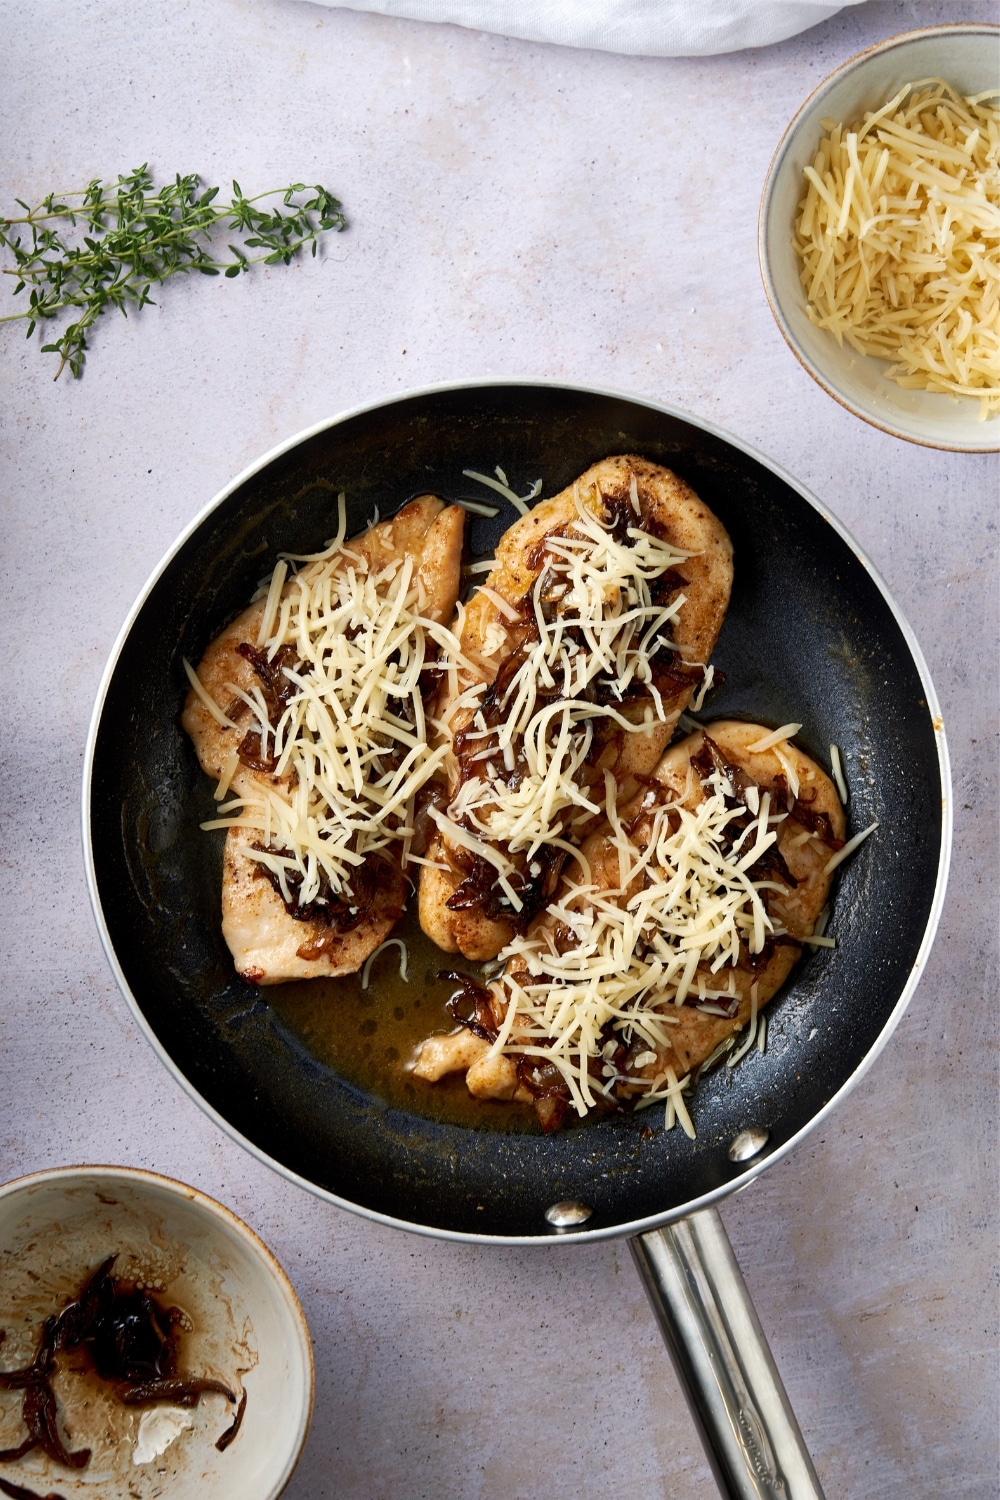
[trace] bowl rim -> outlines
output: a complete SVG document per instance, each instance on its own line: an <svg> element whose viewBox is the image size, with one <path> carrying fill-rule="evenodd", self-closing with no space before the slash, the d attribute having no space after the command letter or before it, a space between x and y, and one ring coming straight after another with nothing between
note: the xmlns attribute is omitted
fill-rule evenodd
<svg viewBox="0 0 1000 1500"><path fill-rule="evenodd" d="M0 1183L0 1203L36 1188L60 1185L68 1186L95 1176L108 1182L123 1182L142 1187L156 1186L174 1197L192 1204L235 1234L268 1270L292 1316L291 1321L303 1358L307 1398L302 1407L294 1447L285 1466L265 1500L276 1500L287 1488L303 1454L312 1420L315 1398L315 1366L310 1332L300 1300L286 1271L261 1237L233 1210L196 1187L150 1169L124 1165L99 1163L81 1163L61 1167L43 1168Z"/></svg>
<svg viewBox="0 0 1000 1500"><path fill-rule="evenodd" d="M789 121L777 144L765 175L758 215L758 262L765 295L776 324L789 349L801 365L823 390L845 409L881 431L898 439L941 451L981 454L1000 451L1000 417L995 439L991 444L970 446L960 441L945 441L902 431L853 402L831 385L830 381L799 347L785 315L771 274L767 222L778 173L794 135L804 115L834 84L861 63L915 41L955 34L982 35L1000 40L1000 24L985 22L958 22L924 27L887 38L853 55L824 78L809 94Z"/></svg>

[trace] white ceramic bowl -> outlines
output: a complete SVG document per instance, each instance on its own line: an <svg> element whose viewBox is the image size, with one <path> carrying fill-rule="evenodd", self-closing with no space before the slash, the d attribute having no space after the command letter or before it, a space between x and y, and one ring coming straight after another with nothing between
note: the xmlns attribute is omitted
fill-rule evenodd
<svg viewBox="0 0 1000 1500"><path fill-rule="evenodd" d="M807 319L805 291L799 277L800 264L791 243L805 166L811 163L823 133L819 121L828 117L847 123L884 104L907 83L940 76L965 95L996 88L1000 71L1000 28L988 25L952 25L927 28L888 40L846 62L817 88L790 123L775 153L764 186L758 230L759 255L765 290L779 328L800 362L828 393L859 417L896 436L927 446L960 451L1000 451L1000 415L979 421L979 402L925 391L903 389L885 376L886 362L858 354Z"/></svg>
<svg viewBox="0 0 1000 1500"><path fill-rule="evenodd" d="M143 1171L121 1167L81 1166L37 1173L0 1187L0 1325L7 1333L0 1350L0 1370L14 1369L31 1361L44 1317L59 1310L109 1254L118 1253L114 1274L146 1283L164 1306L179 1306L191 1322L180 1344L181 1375L209 1375L248 1396L243 1421L235 1439L220 1453L215 1442L233 1422L233 1408L222 1394L207 1394L188 1412L162 1405L143 1409L124 1407L103 1384L71 1371L72 1357L60 1357L53 1383L59 1405L59 1426L69 1449L92 1447L91 1462L81 1471L60 1466L36 1449L16 1462L0 1464L2 1478L43 1496L54 1491L68 1500L269 1500L284 1490L304 1445L312 1409L313 1371L309 1333L294 1290L276 1260L252 1231L227 1209L189 1186ZM25 1435L20 1392L0 1390L0 1449L14 1446ZM165 1412L191 1420L159 1456L137 1463ZM146 1411L161 1414L143 1429L143 1444L136 1443Z"/></svg>

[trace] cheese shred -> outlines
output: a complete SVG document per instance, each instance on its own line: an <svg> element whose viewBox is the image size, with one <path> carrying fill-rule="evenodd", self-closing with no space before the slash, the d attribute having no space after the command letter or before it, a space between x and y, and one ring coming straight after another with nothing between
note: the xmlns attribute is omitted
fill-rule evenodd
<svg viewBox="0 0 1000 1500"><path fill-rule="evenodd" d="M190 661L185 657L182 662L188 680L197 697L215 721L224 728L237 729L237 724L226 715L205 688Z"/></svg>
<svg viewBox="0 0 1000 1500"><path fill-rule="evenodd" d="M838 851L833 855L824 868L824 874L830 873L854 852L879 826L878 821L873 821L869 826L855 835Z"/></svg>
<svg viewBox="0 0 1000 1500"><path fill-rule="evenodd" d="M408 954L405 942L401 939L395 938L389 938L371 953L362 969L360 986L363 991L368 989L371 970L378 959L386 950L392 947L397 947L400 951L399 974L403 982L407 982L408 976L407 972Z"/></svg>
<svg viewBox="0 0 1000 1500"><path fill-rule="evenodd" d="M802 724L793 722L786 724L762 737L747 747L751 753L762 753L793 738L802 728Z"/></svg>
<svg viewBox="0 0 1000 1500"><path fill-rule="evenodd" d="M848 801L848 789L843 770L842 761L839 749L836 744L830 744L830 751L831 766L832 774L842 805L846 808Z"/></svg>
<svg viewBox="0 0 1000 1500"><path fill-rule="evenodd" d="M510 503L522 516L528 514L531 504L541 492L542 484L540 479L536 481L527 495L520 498L508 483L504 471L498 466L495 470L496 478L471 470L463 470L463 476L471 479L494 490ZM492 506L490 509L494 515L499 512Z"/></svg>
<svg viewBox="0 0 1000 1500"><path fill-rule="evenodd" d="M417 795L443 764L446 747L430 748L420 678L433 653L458 660L458 644L451 632L422 613L424 591L412 558L390 553L385 564L373 565L346 540L342 500L339 533L323 552L304 558L282 557L266 591L259 649L272 667L271 707L257 685L247 692L231 689L250 709L250 726L271 769L261 776L227 762L219 790L220 799L231 786L235 796L205 828L236 827L257 832L259 846L245 851L274 877L286 902L295 894L299 906L352 898L352 875L381 850L407 864L416 829ZM184 663L193 688L219 723L231 724L207 694L190 665ZM297 572L288 571L294 561L307 564Z"/></svg>

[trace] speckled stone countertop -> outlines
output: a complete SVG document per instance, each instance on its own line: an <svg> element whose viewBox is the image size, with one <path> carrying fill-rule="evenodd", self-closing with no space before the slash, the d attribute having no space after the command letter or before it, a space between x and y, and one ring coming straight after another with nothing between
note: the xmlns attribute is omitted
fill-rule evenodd
<svg viewBox="0 0 1000 1500"><path fill-rule="evenodd" d="M828 1495L863 1500L989 1500L997 1494L996 1177L996 459L908 446L867 426L831 401L794 362L768 313L756 265L756 210L765 169L785 124L817 82L852 53L895 33L942 20L995 20L993 3L867 3L768 51L715 58L651 60L565 50L281 0L146 0L140 5L7 0L0 67L4 205L141 164L260 189L297 179L324 182L343 198L351 225L318 259L228 282L175 284L143 315L100 328L83 381L51 383L52 361L7 328L1 340L5 664L0 1177L82 1160L128 1162L188 1180L236 1209L276 1251L300 1293L316 1344L317 1414L290 1500L485 1500L640 1495L709 1500L716 1490L624 1243L524 1250L435 1242L361 1220L305 1193L243 1151L180 1090L138 1031L101 950L84 882L78 815L83 744L101 670L130 604L167 546L224 483L273 444L346 407L427 382L483 376L539 376L610 386L673 403L726 428L782 464L834 510L877 564L918 634L942 699L954 768L956 846L947 904L929 967L889 1048L821 1131L722 1211Z"/></svg>

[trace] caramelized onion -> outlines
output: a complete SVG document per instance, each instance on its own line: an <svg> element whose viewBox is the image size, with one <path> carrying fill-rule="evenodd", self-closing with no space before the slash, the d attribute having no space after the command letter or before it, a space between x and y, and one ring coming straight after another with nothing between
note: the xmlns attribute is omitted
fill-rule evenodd
<svg viewBox="0 0 1000 1500"><path fill-rule="evenodd" d="M88 1465L91 1449L66 1450L57 1428L57 1400L51 1384L58 1351L79 1349L86 1353L98 1377L114 1386L123 1405L146 1405L163 1400L183 1407L195 1407L202 1393L218 1392L235 1404L235 1394L220 1381L207 1377L180 1376L176 1372L176 1332L182 1316L177 1309L165 1309L144 1289L117 1279L111 1274L118 1255L110 1255L62 1310L45 1319L33 1363L15 1371L0 1371L0 1388L23 1390L22 1415L28 1434L16 1447L0 1451L0 1462L13 1462L38 1447L55 1462L76 1470ZM19 1500L42 1500L31 1491L0 1479L0 1491ZM246 1398L245 1392L234 1428L238 1429ZM62 1500L52 1494L43 1500ZM6 1335L0 1330L0 1345Z"/></svg>

